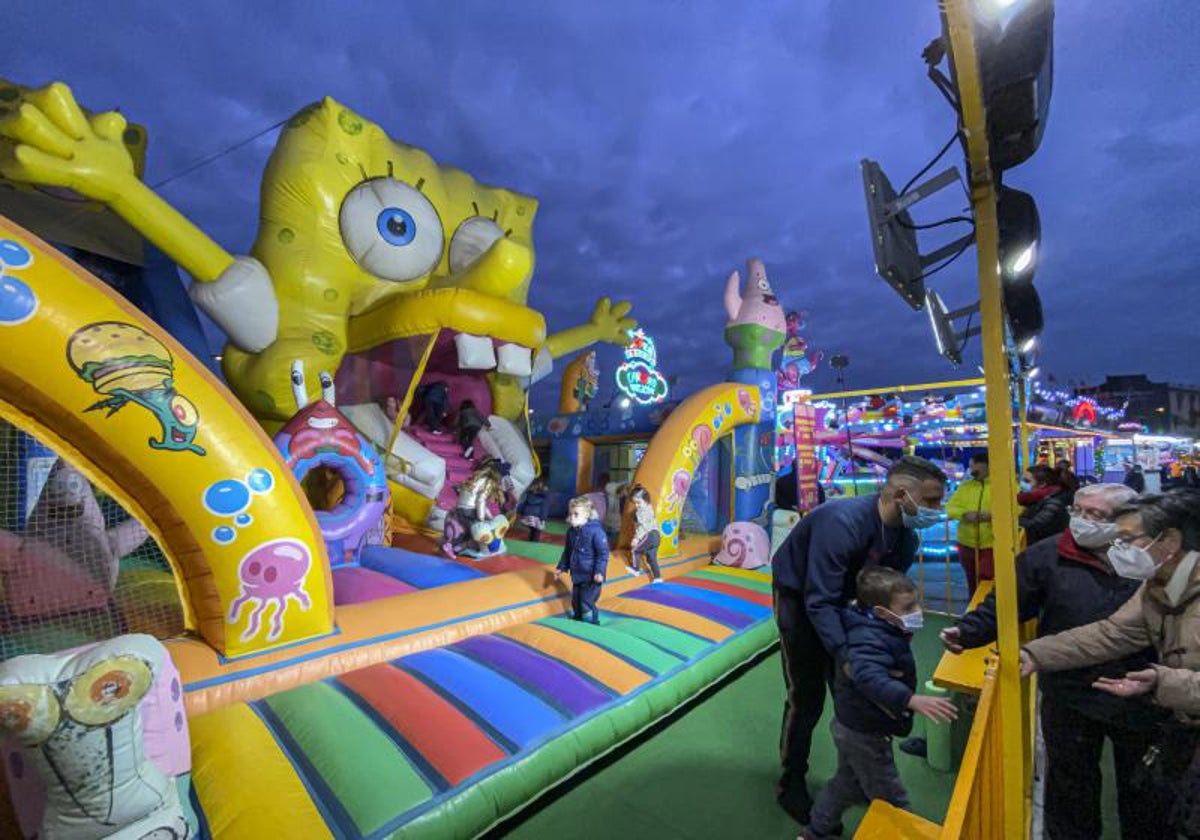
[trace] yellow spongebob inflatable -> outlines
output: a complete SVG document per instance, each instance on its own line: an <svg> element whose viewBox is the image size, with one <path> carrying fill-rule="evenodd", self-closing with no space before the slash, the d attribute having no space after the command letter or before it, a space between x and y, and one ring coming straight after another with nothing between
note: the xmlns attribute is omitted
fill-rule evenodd
<svg viewBox="0 0 1200 840"><path fill-rule="evenodd" d="M630 305L601 299L587 322L547 338L543 315L525 306L535 263L531 232L537 200L511 191L483 185L462 171L438 164L421 150L394 141L378 126L328 97L303 109L287 123L265 171L258 236L248 257L229 254L139 180L122 135L127 124L118 112L85 115L66 85L58 83L26 91L0 115L0 175L18 182L69 188L110 207L193 276L192 298L229 336L222 366L232 389L269 431L277 429L295 411L289 370L296 359L309 369L337 371L347 353L360 354L405 337L450 334L462 338L458 353L485 357L468 366L487 381L495 413L513 419L523 411L525 387L550 372L552 361L600 340L623 345L636 322L627 317Z"/></svg>

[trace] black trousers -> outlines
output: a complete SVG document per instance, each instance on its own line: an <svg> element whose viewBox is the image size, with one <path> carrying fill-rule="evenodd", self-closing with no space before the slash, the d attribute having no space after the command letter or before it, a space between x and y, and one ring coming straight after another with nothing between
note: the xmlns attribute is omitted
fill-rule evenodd
<svg viewBox="0 0 1200 840"><path fill-rule="evenodd" d="M1101 801L1101 760L1105 738L1111 742L1115 768L1118 810L1123 840L1160 840L1166 837L1173 795L1171 790L1148 787L1143 773L1138 772L1141 760L1154 740L1154 731L1134 731L1081 716L1070 704L1043 693L1041 708L1041 721L1047 761L1044 803L1045 835L1048 840L1094 840L1102 836Z"/></svg>
<svg viewBox="0 0 1200 840"><path fill-rule="evenodd" d="M633 552L635 569L639 567L639 560L644 558L654 579L660 578L661 574L657 559L657 552L660 546L661 538L659 532L655 530L648 534L641 544Z"/></svg>
<svg viewBox="0 0 1200 840"><path fill-rule="evenodd" d="M577 620L586 620L592 623L599 623L599 613L597 604L603 584L592 582L574 582L572 589L572 599L573 617Z"/></svg>
<svg viewBox="0 0 1200 840"><path fill-rule="evenodd" d="M802 594L776 586L774 590L775 615L781 642L781 657L786 690L780 744L780 750L783 773L779 783L781 794L786 790L804 789L813 732L823 712L827 693L832 688L833 662L808 618Z"/></svg>

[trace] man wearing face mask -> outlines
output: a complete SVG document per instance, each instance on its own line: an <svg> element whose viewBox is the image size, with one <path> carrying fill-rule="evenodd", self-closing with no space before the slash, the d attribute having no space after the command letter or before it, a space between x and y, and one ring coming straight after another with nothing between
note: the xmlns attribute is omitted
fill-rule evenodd
<svg viewBox="0 0 1200 840"><path fill-rule="evenodd" d="M1047 761L1044 815L1046 836L1052 840L1102 836L1100 765L1106 738L1112 745L1118 790L1118 810L1124 839L1160 838L1165 830L1166 806L1136 769L1152 742L1162 714L1148 702L1130 703L1094 690L1094 681L1148 668L1154 654L1146 645L1117 661L1042 676L1038 683L1041 691L1040 714ZM1017 584L1020 621L1038 619L1038 634L1048 636L1106 618L1128 601L1139 587L1140 581L1120 576L1105 555L1117 532L1114 513L1137 496L1131 489L1119 484L1096 484L1078 489L1068 529L1057 537L1036 543L1017 558ZM955 625L942 632L943 643L952 654L993 643L998 636L994 592Z"/></svg>
<svg viewBox="0 0 1200 840"><path fill-rule="evenodd" d="M799 822L808 824L812 802L805 780L813 731L822 713L836 663L843 659L847 642L840 612L854 597L856 576L866 566L883 565L904 572L914 561L919 541L915 531L935 524L943 517L940 509L945 491L946 476L935 464L923 458L905 455L893 464L879 494L831 501L814 509L797 524L772 559L775 612L781 640L781 656L787 689L780 745L783 772L777 788L778 803Z"/></svg>
<svg viewBox="0 0 1200 840"><path fill-rule="evenodd" d="M969 592L973 593L979 580L990 580L994 578L993 557L993 543L994 537L991 522L991 507L988 453L984 450L973 455L969 464L969 480L965 480L959 485L946 504L947 518L958 521L957 538L957 554L967 579Z"/></svg>
<svg viewBox="0 0 1200 840"><path fill-rule="evenodd" d="M1021 652L1022 676L1037 671L1047 674L1119 659L1152 644L1158 656L1158 664L1130 670L1123 675L1097 678L1092 687L1120 698L1152 697L1156 705L1173 712L1168 725L1142 759L1148 777L1175 798L1169 816L1172 836L1200 837L1200 761L1196 760L1200 743L1200 573L1200 492L1179 490L1159 495L1145 496L1115 512L1116 538L1107 555L1116 573L1145 582L1134 596L1106 619L1032 641Z"/></svg>

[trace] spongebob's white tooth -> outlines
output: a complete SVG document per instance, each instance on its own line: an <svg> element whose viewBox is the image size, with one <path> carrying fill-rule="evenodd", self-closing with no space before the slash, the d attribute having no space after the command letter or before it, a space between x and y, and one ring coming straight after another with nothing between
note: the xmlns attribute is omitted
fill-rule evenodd
<svg viewBox="0 0 1200 840"><path fill-rule="evenodd" d="M530 376L532 372L532 353L529 348L510 343L500 345L497 353L498 363L497 372L509 374L520 377Z"/></svg>
<svg viewBox="0 0 1200 840"><path fill-rule="evenodd" d="M497 362L495 350L491 339L463 333L455 335L455 340L459 369L464 370L488 370L496 367Z"/></svg>

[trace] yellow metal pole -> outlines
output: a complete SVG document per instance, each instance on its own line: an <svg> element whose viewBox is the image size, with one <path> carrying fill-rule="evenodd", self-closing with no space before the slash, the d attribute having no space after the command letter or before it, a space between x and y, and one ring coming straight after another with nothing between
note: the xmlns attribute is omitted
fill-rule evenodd
<svg viewBox="0 0 1200 840"><path fill-rule="evenodd" d="M1002 743L1003 837L1010 840L1026 837L1028 805L1024 783L1026 741L1022 737L1022 695L1018 664L1019 634L1014 553L1016 538L1014 449L1012 407L999 271L996 193L989 156L986 120L973 28L972 8L968 0L942 0L958 86L962 130L966 139L977 250L989 448L993 489L992 506L999 652L1001 666L998 671Z"/></svg>
<svg viewBox="0 0 1200 840"><path fill-rule="evenodd" d="M1028 395L1026 383L1022 380L1019 391L1019 433L1020 455L1018 461L1019 468L1023 471L1030 466L1030 427L1028 421Z"/></svg>
<svg viewBox="0 0 1200 840"><path fill-rule="evenodd" d="M818 394L803 396L799 398L806 401L814 401L874 395L888 393L907 393L921 391L957 389L985 385L987 380L983 378L907 385Z"/></svg>

